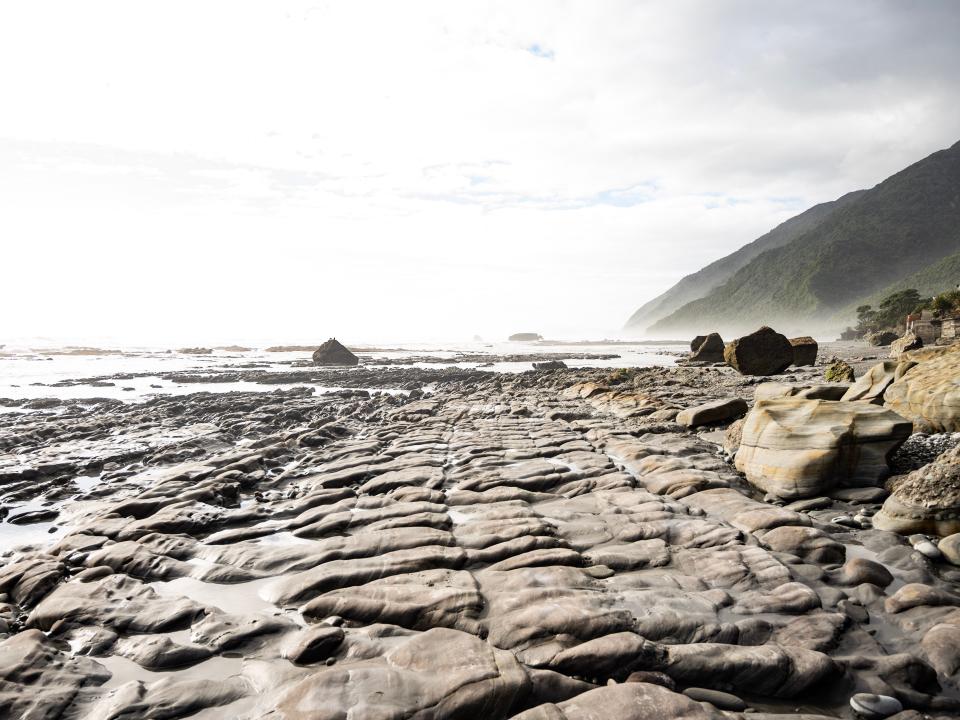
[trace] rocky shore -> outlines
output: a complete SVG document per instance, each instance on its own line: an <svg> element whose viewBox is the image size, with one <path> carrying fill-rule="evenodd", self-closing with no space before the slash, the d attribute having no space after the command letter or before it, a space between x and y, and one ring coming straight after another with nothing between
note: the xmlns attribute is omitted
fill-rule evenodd
<svg viewBox="0 0 960 720"><path fill-rule="evenodd" d="M136 404L107 399L3 401L20 411L0 414L0 484L5 550L0 567L0 718L157 718L634 720L657 719L960 717L960 550L936 533L960 499L917 489L956 485L958 434L938 423L919 434L881 403L898 370L874 371L873 348L820 347L820 362L767 377L746 376L721 363L669 368L554 369L504 375L479 369L388 367L211 370L178 374L178 382L312 383L342 388L325 394L308 388L160 396ZM874 519L898 511L890 500L936 521L917 530L885 527ZM857 387L824 383L824 370L837 356L868 381ZM803 445L794 429L843 425L857 428L839 440ZM810 448L843 462L811 489ZM893 400L920 413L919 388L898 386ZM770 427L787 434L792 446L771 444ZM931 370L914 373L928 389ZM798 420L805 403L822 404Z"/></svg>

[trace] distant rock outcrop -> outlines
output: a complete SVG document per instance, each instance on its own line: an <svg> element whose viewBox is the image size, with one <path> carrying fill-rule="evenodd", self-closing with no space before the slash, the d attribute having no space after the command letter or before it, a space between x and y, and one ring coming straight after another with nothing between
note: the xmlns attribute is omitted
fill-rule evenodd
<svg viewBox="0 0 960 720"><path fill-rule="evenodd" d="M509 336L508 340L512 342L534 342L543 340L543 338L540 334L534 333L516 333Z"/></svg>
<svg viewBox="0 0 960 720"><path fill-rule="evenodd" d="M561 360L548 360L550 361L538 362L533 362L533 368L538 371L542 371L566 369L567 365Z"/></svg>
<svg viewBox="0 0 960 720"><path fill-rule="evenodd" d="M331 338L320 346L312 355L314 364L328 366L355 366L359 364L359 359L348 349L334 338Z"/></svg>
<svg viewBox="0 0 960 720"><path fill-rule="evenodd" d="M876 332L868 332L862 338L869 344L876 347L887 346L899 338L896 333L889 331L878 331Z"/></svg>
<svg viewBox="0 0 960 720"><path fill-rule="evenodd" d="M785 371L794 362L794 350L789 340L783 335L765 326L752 333L736 339L725 346L724 361L743 375L772 375Z"/></svg>

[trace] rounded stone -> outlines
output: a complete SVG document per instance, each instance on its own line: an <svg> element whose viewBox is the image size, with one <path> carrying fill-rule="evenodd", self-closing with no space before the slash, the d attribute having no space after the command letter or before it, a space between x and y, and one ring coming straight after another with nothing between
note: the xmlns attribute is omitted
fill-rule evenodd
<svg viewBox="0 0 960 720"><path fill-rule="evenodd" d="M925 540L914 545L913 544L914 549L928 558L935 560L941 558L942 554L938 547L928 540Z"/></svg>
<svg viewBox="0 0 960 720"><path fill-rule="evenodd" d="M938 548L946 560L952 564L956 565L960 565L960 533L956 533L941 539L938 544Z"/></svg>
<svg viewBox="0 0 960 720"><path fill-rule="evenodd" d="M859 693L850 698L850 706L859 716L869 720L881 720L902 711L902 704L895 698L889 696L870 693Z"/></svg>

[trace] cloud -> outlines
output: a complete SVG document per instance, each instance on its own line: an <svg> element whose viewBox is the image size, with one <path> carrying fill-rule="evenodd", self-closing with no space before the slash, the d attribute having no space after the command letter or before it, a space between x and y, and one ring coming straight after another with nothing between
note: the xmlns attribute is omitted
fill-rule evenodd
<svg viewBox="0 0 960 720"><path fill-rule="evenodd" d="M539 43L534 43L526 48L527 52L537 57L549 60L553 59L555 56L555 51L541 47Z"/></svg>
<svg viewBox="0 0 960 720"><path fill-rule="evenodd" d="M154 293L112 314L97 313L111 287L170 286L171 277L194 277L190 292L223 309L222 331L292 334L308 323L322 335L499 335L519 323L559 334L610 334L638 304L692 270L740 246L807 206L874 183L957 138L960 8L951 1L774 2L444 2L134 3L7 4L0 11L0 64L18 71L0 74L0 231L4 248L26 277L56 278L44 301L22 302L34 286L21 279L0 289L0 301L23 307L15 322L17 332L129 332L139 312L166 332L202 334L211 328L169 310L185 300ZM338 302L317 301L312 282L339 289ZM70 296L76 317L65 319L62 298Z"/></svg>

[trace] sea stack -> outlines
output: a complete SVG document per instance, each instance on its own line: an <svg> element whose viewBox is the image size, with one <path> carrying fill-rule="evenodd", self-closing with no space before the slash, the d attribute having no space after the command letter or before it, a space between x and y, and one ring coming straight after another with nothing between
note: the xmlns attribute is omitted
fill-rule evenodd
<svg viewBox="0 0 960 720"><path fill-rule="evenodd" d="M346 347L334 338L331 338L320 346L313 354L313 364L327 366L357 366L360 360Z"/></svg>

